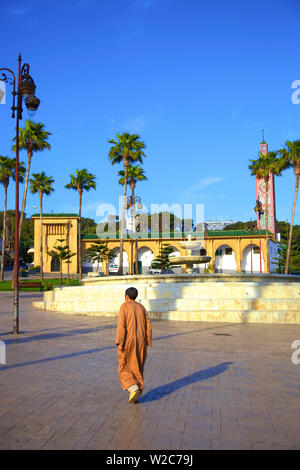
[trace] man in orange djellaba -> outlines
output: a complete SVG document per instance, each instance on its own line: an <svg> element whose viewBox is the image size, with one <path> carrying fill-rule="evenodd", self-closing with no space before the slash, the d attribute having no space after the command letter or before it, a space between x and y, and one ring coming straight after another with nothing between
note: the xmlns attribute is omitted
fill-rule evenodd
<svg viewBox="0 0 300 470"><path fill-rule="evenodd" d="M137 403L144 387L144 381L143 377L145 364L147 356L147 348L152 346L152 328L150 319L144 307L135 300L139 294L136 288L131 287L125 291L125 301L120 308L118 319L116 338L116 344L118 347L118 360L119 364L118 369L122 390L127 390L129 394L129 403Z"/></svg>

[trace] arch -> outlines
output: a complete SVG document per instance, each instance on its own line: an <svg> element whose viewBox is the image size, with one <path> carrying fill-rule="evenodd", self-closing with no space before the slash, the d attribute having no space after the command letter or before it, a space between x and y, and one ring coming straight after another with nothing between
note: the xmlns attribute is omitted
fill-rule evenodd
<svg viewBox="0 0 300 470"><path fill-rule="evenodd" d="M255 243L249 243L244 249L242 255L242 272L247 273L255 273L264 272L264 260L263 253L262 251L260 256L260 254L259 245ZM261 262L261 266L260 268L260 264Z"/></svg>
<svg viewBox="0 0 300 470"><path fill-rule="evenodd" d="M232 273L237 271L237 261L235 253L233 247L226 243L220 245L214 250L215 268L215 273Z"/></svg>
<svg viewBox="0 0 300 470"><path fill-rule="evenodd" d="M173 252L169 255L170 257L175 256L182 256L181 252L179 251L178 247L175 246L170 244L170 245L174 250L174 252Z"/></svg>
<svg viewBox="0 0 300 470"><path fill-rule="evenodd" d="M153 251L148 247L147 246L143 246L138 249L138 261L141 261L143 266L151 267L151 262L153 261L154 257Z"/></svg>
<svg viewBox="0 0 300 470"><path fill-rule="evenodd" d="M99 266L98 267L98 263L96 260L94 263L91 261L86 260L82 262L82 273L84 273L102 271L102 262L99 262Z"/></svg>
<svg viewBox="0 0 300 470"><path fill-rule="evenodd" d="M115 256L110 260L109 265L117 265L119 268L120 258L120 249L121 248L117 247L113 249ZM123 273L125 273L125 274L129 272L129 264L127 251L123 250Z"/></svg>
<svg viewBox="0 0 300 470"><path fill-rule="evenodd" d="M61 263L59 258L52 258L51 261L51 272L60 272L60 263Z"/></svg>

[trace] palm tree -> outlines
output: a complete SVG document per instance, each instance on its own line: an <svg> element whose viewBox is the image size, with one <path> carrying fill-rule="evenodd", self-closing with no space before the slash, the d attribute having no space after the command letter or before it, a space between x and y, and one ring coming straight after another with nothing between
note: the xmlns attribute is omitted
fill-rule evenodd
<svg viewBox="0 0 300 470"><path fill-rule="evenodd" d="M5 257L6 235L6 222L7 200L7 192L9 184L10 176L15 180L16 158L10 158L7 156L0 156L0 182L4 188L4 200L3 223L2 251L1 264L1 270L0 277L1 281L4 281L4 267ZM19 182L23 182L24 179L25 169L22 161L19 164Z"/></svg>
<svg viewBox="0 0 300 470"><path fill-rule="evenodd" d="M42 220L42 206L43 194L48 195L54 191L52 185L54 182L54 178L46 176L47 175L43 172L39 173L31 175L34 177L29 180L30 184L30 190L32 194L38 193L40 200L40 271L41 281L43 278L43 243Z"/></svg>
<svg viewBox="0 0 300 470"><path fill-rule="evenodd" d="M296 178L293 206L290 227L288 240L288 244L286 258L285 270L285 274L288 274L291 249L292 241L292 236L294 220L295 211L297 198L299 185L300 167L300 140L292 142L290 141L285 141L286 148L279 150L279 153L281 156L285 165L284 164L284 169L291 167L293 167Z"/></svg>
<svg viewBox="0 0 300 470"><path fill-rule="evenodd" d="M267 259L266 268L267 273L271 272L270 271L269 246L269 218L268 205L269 181L270 173L280 176L283 169L283 164L282 159L277 158L277 152L270 151L265 156L261 151L257 160L251 160L252 163L248 166L251 171L251 175L255 175L258 179L264 179L266 186L265 216L266 224L266 255Z"/></svg>
<svg viewBox="0 0 300 470"><path fill-rule="evenodd" d="M48 137L52 133L45 131L44 124L40 123L35 123L31 120L26 120L25 127L19 129L19 148L22 149L27 150L27 164L25 182L19 225L19 241L21 238L21 233L24 216L25 211L28 187L29 177L30 174L31 160L34 152L42 151L46 149L50 150L50 145L48 141ZM16 144L14 144L13 149L14 153L16 150ZM14 141L17 139L14 137Z"/></svg>
<svg viewBox="0 0 300 470"><path fill-rule="evenodd" d="M144 170L138 165L134 166L130 164L128 166L128 172L127 176L129 181L129 185L131 189L132 193L131 198L131 205L134 209L134 222L135 244L135 269L137 275L138 273L138 255L137 248L136 225L136 215L135 192L136 181L141 181L148 180L144 173ZM124 185L125 181L125 171L121 169L118 173L121 177L118 184Z"/></svg>
<svg viewBox="0 0 300 470"><path fill-rule="evenodd" d="M123 162L124 168L124 193L122 209L122 214L120 238L120 257L119 274L123 274L123 243L125 219L126 201L128 174L128 167L130 163L137 162L143 163L143 158L146 156L143 150L146 148L144 142L140 141L139 135L135 134L130 134L126 132L122 134L117 134L117 141L111 139L108 143L113 144L109 151L109 158L112 164L112 165Z"/></svg>
<svg viewBox="0 0 300 470"><path fill-rule="evenodd" d="M78 255L79 271L79 275L80 281L82 278L81 253L81 217L82 201L82 197L83 191L88 191L91 189L96 189L96 185L95 180L96 176L90 173L85 169L80 170L76 169L75 171L75 175L70 174L70 181L65 187L69 189L72 189L79 192L79 212L78 235Z"/></svg>

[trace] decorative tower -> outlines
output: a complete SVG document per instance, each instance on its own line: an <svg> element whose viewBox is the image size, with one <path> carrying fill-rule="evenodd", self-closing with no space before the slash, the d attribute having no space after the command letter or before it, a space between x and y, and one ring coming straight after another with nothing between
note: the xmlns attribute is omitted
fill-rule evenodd
<svg viewBox="0 0 300 470"><path fill-rule="evenodd" d="M269 183L268 206L268 219L269 217L268 226L269 230L274 234L274 237L276 237L276 220L275 197L274 174L270 171L269 178ZM260 201L262 205L264 212L262 216L257 215L257 225L259 229L266 229L266 218L265 220L266 212L266 185L264 179L258 179L256 176L256 199ZM260 145L260 152L265 156L268 152L268 146L264 139L264 132L263 135L263 139Z"/></svg>

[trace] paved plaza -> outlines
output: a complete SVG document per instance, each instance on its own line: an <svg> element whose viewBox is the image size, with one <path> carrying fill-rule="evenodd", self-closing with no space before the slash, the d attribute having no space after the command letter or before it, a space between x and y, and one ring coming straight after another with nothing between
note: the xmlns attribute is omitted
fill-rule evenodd
<svg viewBox="0 0 300 470"><path fill-rule="evenodd" d="M117 351L114 345L117 318L45 312L32 307L32 302L41 299L42 293L20 293L20 336L11 335L13 319L13 293L0 293L0 339L6 343L6 365L0 365L1 382L0 417L0 449L167 449L300 449L300 365L294 365L291 360L293 342L300 339L300 325L240 324L167 321L153 320L153 347L149 349L145 372L145 389L139 404L129 405L127 394L121 391L117 369Z"/></svg>

